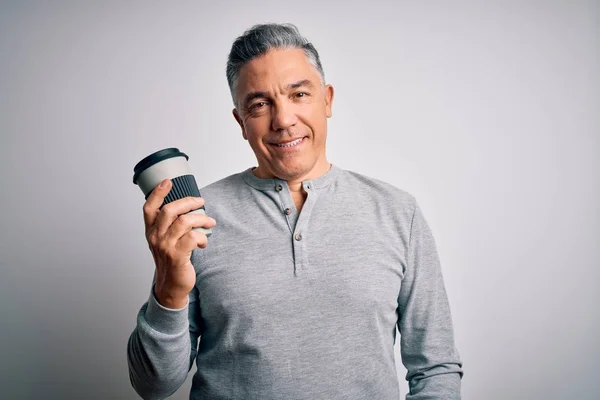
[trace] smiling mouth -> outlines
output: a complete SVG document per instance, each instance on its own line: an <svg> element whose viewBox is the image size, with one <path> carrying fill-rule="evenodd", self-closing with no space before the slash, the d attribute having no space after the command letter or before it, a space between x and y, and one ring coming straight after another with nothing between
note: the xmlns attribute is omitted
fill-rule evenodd
<svg viewBox="0 0 600 400"><path fill-rule="evenodd" d="M302 137L289 142L283 143L272 143L273 146L280 148L291 148L296 146L300 144L305 138L306 137Z"/></svg>

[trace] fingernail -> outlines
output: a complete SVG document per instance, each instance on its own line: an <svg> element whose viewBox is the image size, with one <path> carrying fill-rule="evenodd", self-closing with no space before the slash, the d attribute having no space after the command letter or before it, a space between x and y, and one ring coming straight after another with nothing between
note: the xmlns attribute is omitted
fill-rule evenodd
<svg viewBox="0 0 600 400"><path fill-rule="evenodd" d="M202 201L202 197L197 197L195 198L197 202L201 202Z"/></svg>
<svg viewBox="0 0 600 400"><path fill-rule="evenodd" d="M162 181L159 187L162 188L166 188L168 184L169 181L167 180L163 180L165 181Z"/></svg>

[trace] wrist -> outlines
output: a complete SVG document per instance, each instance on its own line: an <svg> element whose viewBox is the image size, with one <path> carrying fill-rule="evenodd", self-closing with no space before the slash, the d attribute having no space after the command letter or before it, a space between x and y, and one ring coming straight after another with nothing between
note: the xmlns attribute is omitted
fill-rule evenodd
<svg viewBox="0 0 600 400"><path fill-rule="evenodd" d="M162 306L166 308L173 309L182 309L187 305L188 301L188 294L173 293L169 291L161 290L155 286L154 289L154 295L158 303Z"/></svg>

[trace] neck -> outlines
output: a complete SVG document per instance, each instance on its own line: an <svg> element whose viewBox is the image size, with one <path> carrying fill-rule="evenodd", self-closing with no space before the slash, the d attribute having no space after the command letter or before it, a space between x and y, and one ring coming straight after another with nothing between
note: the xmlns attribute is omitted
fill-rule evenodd
<svg viewBox="0 0 600 400"><path fill-rule="evenodd" d="M302 186L302 181L315 179L326 174L332 166L328 161L324 159L316 164L311 171L303 175L285 177L283 176L276 176L274 173L266 172L259 167L253 170L254 175L259 178L264 179L278 178L286 181L291 192L293 193L298 192L298 193L303 191Z"/></svg>

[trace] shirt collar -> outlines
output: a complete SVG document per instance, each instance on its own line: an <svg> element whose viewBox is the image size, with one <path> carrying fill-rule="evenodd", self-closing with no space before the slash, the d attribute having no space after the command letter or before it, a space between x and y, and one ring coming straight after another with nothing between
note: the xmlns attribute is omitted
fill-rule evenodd
<svg viewBox="0 0 600 400"><path fill-rule="evenodd" d="M264 179L256 177L252 172L255 167L252 167L242 172L242 177L247 184L256 189L266 191L268 190L279 191L278 185L287 186L287 182L278 178L274 178ZM342 170L332 163L330 169L324 174L314 179L302 181L303 187L310 186L317 189L326 187L333 183Z"/></svg>

